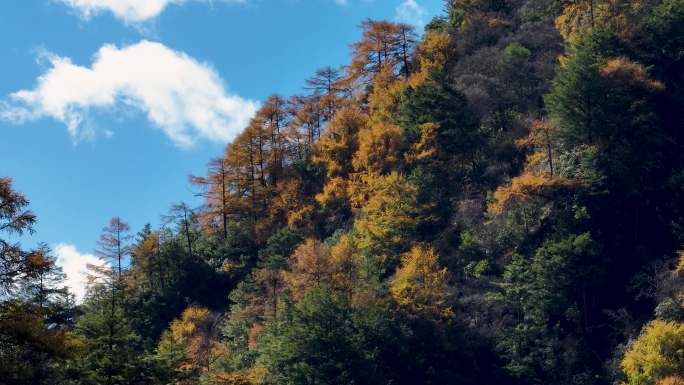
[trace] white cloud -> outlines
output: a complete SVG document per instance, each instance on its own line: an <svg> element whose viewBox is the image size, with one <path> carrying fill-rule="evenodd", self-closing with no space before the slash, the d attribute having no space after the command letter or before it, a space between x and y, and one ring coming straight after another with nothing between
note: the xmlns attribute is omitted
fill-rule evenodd
<svg viewBox="0 0 684 385"><path fill-rule="evenodd" d="M104 12L110 12L119 19L127 23L139 23L156 17L161 14L166 7L172 4L181 5L189 1L198 1L210 3L214 1L221 1L231 3L244 3L246 0L53 0L64 4L78 11L81 17L87 20L97 14Z"/></svg>
<svg viewBox="0 0 684 385"><path fill-rule="evenodd" d="M36 87L31 90L21 90L11 94L5 102L0 103L0 118L17 123L48 117L64 122L74 140L94 136L93 120L89 115L90 111L122 109L126 112L137 111L144 113L152 124L159 128L179 146L190 146L198 137L220 142L228 142L246 126L258 107L258 103L227 92L219 75L208 65L197 61L184 53L171 50L162 44L144 40L136 44L121 48L111 45L104 45L94 57L90 68L74 64L70 59L52 54L43 54L51 67L38 78Z"/></svg>
<svg viewBox="0 0 684 385"><path fill-rule="evenodd" d="M395 13L395 17L397 21L413 25L417 27L423 27L425 23L424 19L426 15L426 11L423 7L418 4L416 0L405 0L396 8Z"/></svg>
<svg viewBox="0 0 684 385"><path fill-rule="evenodd" d="M75 246L61 243L55 247L55 254L57 257L56 265L61 267L66 276L65 284L76 297L76 301L80 303L83 299L86 293L88 284L88 265L105 266L108 264L92 254L84 254L78 251Z"/></svg>
<svg viewBox="0 0 684 385"><path fill-rule="evenodd" d="M344 6L348 5L348 0L335 0L335 3L339 5Z"/></svg>

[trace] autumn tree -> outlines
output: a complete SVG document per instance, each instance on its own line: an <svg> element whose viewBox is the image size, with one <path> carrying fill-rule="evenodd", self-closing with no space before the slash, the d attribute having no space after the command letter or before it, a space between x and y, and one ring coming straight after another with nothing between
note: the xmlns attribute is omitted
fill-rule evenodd
<svg viewBox="0 0 684 385"><path fill-rule="evenodd" d="M403 160L401 155L404 147L404 138L401 128L393 124L387 123L376 123L363 128L358 134L359 148L354 157L352 163L357 171L372 172L383 174L396 169L401 165Z"/></svg>
<svg viewBox="0 0 684 385"><path fill-rule="evenodd" d="M49 248L44 244L39 244L34 250L25 250L18 244L0 237L0 377L5 384L18 384L55 385L68 379L67 366L77 353L80 342L68 329L72 326L74 311L74 302L64 284L64 276ZM33 233L36 216L26 208L30 202L24 195L14 190L10 178L2 177L0 181L0 235L17 236Z"/></svg>
<svg viewBox="0 0 684 385"><path fill-rule="evenodd" d="M55 385L62 384L81 376L80 371L72 364L81 351L83 340L70 331L70 320L62 318L59 313L59 302L43 303L42 309L31 303L22 302L15 299L5 300L0 303L0 375L3 383L10 385L21 385L25 384L38 385Z"/></svg>
<svg viewBox="0 0 684 385"><path fill-rule="evenodd" d="M582 0L576 1L568 2L560 15L555 19L555 25L563 37L568 41L575 41L581 37L581 35L597 25L601 9L606 7L609 2L600 0Z"/></svg>
<svg viewBox="0 0 684 385"><path fill-rule="evenodd" d="M151 228L146 226L145 231L139 232L139 238L135 244L131 246L131 268L133 277L140 286L148 285L153 288L163 291L165 287L166 281L169 275L167 263L162 254L162 231L152 231Z"/></svg>
<svg viewBox="0 0 684 385"><path fill-rule="evenodd" d="M351 166L353 156L357 148L358 132L367 122L368 117L361 109L350 107L343 109L336 114L334 119L329 125L324 135L317 144L316 152L314 160L325 168L328 179L336 177L346 177L353 170Z"/></svg>
<svg viewBox="0 0 684 385"><path fill-rule="evenodd" d="M352 45L353 53L352 63L350 67L350 73L352 77L369 81L385 67L391 67L397 74L402 73L407 79L411 72L409 58L415 47L415 35L411 26L400 24L396 24L385 21L364 20L361 25L363 35L362 39Z"/></svg>
<svg viewBox="0 0 684 385"><path fill-rule="evenodd" d="M670 322L655 320L646 325L641 334L628 349L621 362L621 366L627 376L629 385L651 385L676 384L675 379L684 376L684 325L675 321Z"/></svg>
<svg viewBox="0 0 684 385"><path fill-rule="evenodd" d="M319 104L324 107L325 111L324 115L326 120L330 121L335 114L337 107L337 101L344 89L340 83L343 75L339 69L328 66L318 69L313 76L306 80L307 89L313 92L313 94L319 97Z"/></svg>
<svg viewBox="0 0 684 385"><path fill-rule="evenodd" d="M554 178L557 172L554 172L554 156L558 157L555 153L559 146L560 136L557 127L552 123L546 120L536 120L532 123L528 136L515 143L522 146L529 146L537 152L527 159L528 167L544 167L540 163L544 162L550 179Z"/></svg>
<svg viewBox="0 0 684 385"><path fill-rule="evenodd" d="M256 119L264 126L263 129L265 133L267 142L265 146L260 146L261 150L260 157L266 166L262 165L266 170L269 177L269 183L273 185L277 185L283 171L283 167L285 160L285 152L286 148L284 132L286 127L289 116L287 112L286 101L281 97L277 95L272 95L266 100L261 108L257 113Z"/></svg>
<svg viewBox="0 0 684 385"><path fill-rule="evenodd" d="M26 254L26 264L31 267L16 281L14 291L0 300L0 376L6 384L18 384L55 385L69 380L68 366L78 353L82 341L71 332L75 313L73 299L65 285L63 272L55 263L55 259L46 245L42 244Z"/></svg>
<svg viewBox="0 0 684 385"><path fill-rule="evenodd" d="M98 243L99 247L97 253L103 259L111 263L116 273L115 278L120 284L123 278L124 264L129 254L129 247L128 243L131 239L130 230L130 226L119 217L115 217L110 220L108 226L104 227Z"/></svg>
<svg viewBox="0 0 684 385"><path fill-rule="evenodd" d="M401 174L393 172L385 176L374 176L368 182L368 200L361 208L360 216L355 223L357 245L360 251L379 260L383 265L392 266L396 264L399 254L407 250L411 239L415 239L419 225L421 221L422 209L417 200L417 190L414 185L409 184Z"/></svg>
<svg viewBox="0 0 684 385"><path fill-rule="evenodd" d="M322 191L316 195L315 199L323 208L330 219L331 227L330 232L348 220L351 210L348 194L348 176L353 170L352 160L358 147L358 133L367 122L368 116L358 108L352 107L345 107L338 112L328 126L327 130L320 140L316 144L313 161L325 170L326 177Z"/></svg>
<svg viewBox="0 0 684 385"><path fill-rule="evenodd" d="M260 204L262 201L259 197L264 186L258 183L257 145L259 142L253 137L254 131L251 124L229 145L227 152L229 161L231 166L236 172L236 189L235 193L244 209L243 215L252 222L252 228L261 210Z"/></svg>
<svg viewBox="0 0 684 385"><path fill-rule="evenodd" d="M305 156L305 152L310 152L316 140L320 138L323 124L322 121L324 115L319 104L321 98L317 96L310 97L302 96L294 96L288 99L288 107L293 118L289 123L289 127L290 131L287 135L289 139L293 140L295 147L295 153L289 152L296 157L301 159Z"/></svg>
<svg viewBox="0 0 684 385"><path fill-rule="evenodd" d="M222 235L225 240L228 236L228 222L230 195L233 191L230 191L230 184L232 175L225 157L213 158L209 163L206 177L202 177L190 176L191 183L204 189L204 192L200 194L204 197L207 208L204 212L212 217L219 217L222 230Z"/></svg>
<svg viewBox="0 0 684 385"><path fill-rule="evenodd" d="M453 314L448 302L450 294L448 283L448 270L441 267L437 256L431 248L423 246L415 246L402 257L401 265L398 269L390 285L390 293L399 306L415 316L438 320L450 318Z"/></svg>
<svg viewBox="0 0 684 385"><path fill-rule="evenodd" d="M285 273L285 280L287 284L292 292L295 299L301 299L309 289L318 287L330 284L333 272L331 257L329 248L318 240L308 239L296 249L290 258L290 267Z"/></svg>
<svg viewBox="0 0 684 385"><path fill-rule="evenodd" d="M359 279L359 269L356 250L352 236L345 234L340 236L336 243L330 247L330 262L332 267L331 284L331 288L346 295L349 302L353 303L353 295Z"/></svg>
<svg viewBox="0 0 684 385"><path fill-rule="evenodd" d="M626 39L634 39L639 27L639 20L643 20L659 2L647 0L635 2L624 0L583 0L579 1L566 1L561 13L555 18L555 26L567 42L575 42L579 40L594 28L602 28L609 29Z"/></svg>
<svg viewBox="0 0 684 385"><path fill-rule="evenodd" d="M190 306L184 310L180 317L173 321L161 337L157 351L157 356L172 373L171 378L172 382L179 385L196 383L200 376L209 366L209 360L216 341L216 332L217 316L205 308Z"/></svg>

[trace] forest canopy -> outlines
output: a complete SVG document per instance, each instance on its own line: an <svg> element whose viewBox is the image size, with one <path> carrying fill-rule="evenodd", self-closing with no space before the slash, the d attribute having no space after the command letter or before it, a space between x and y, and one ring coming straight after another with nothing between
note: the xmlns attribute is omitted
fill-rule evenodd
<svg viewBox="0 0 684 385"><path fill-rule="evenodd" d="M10 239L33 230L37 219L26 196L16 190L10 177L0 177L0 384L145 385L333 385L364 384L675 385L684 383L684 0L448 0L444 12L419 31L409 25L379 20L364 20L346 66L322 68L303 81L302 95L268 97L243 131L208 163L205 175L189 176L189 182L203 197L201 208L177 203L164 216L164 227L135 229L116 216L103 229L97 254L109 264L91 267L89 288L83 303L76 303L48 245L28 249Z"/></svg>

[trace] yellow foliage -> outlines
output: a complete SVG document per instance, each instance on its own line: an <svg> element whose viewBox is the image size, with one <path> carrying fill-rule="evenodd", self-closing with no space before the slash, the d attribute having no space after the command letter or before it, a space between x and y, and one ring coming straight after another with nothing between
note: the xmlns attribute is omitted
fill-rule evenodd
<svg viewBox="0 0 684 385"><path fill-rule="evenodd" d="M631 39L633 34L639 29L639 20L648 9L649 1L639 0L581 0L569 2L555 21L556 27L566 41L571 43L576 41L589 29L600 26L615 32L620 36L626 39Z"/></svg>
<svg viewBox="0 0 684 385"><path fill-rule="evenodd" d="M132 250L132 257L135 261L135 266L144 272L148 272L155 267L151 266L151 260L149 257L157 254L159 246L159 232L154 232L148 236L139 244L134 246Z"/></svg>
<svg viewBox="0 0 684 385"><path fill-rule="evenodd" d="M207 368L209 363L208 360L216 346L215 335L215 325L217 316L211 313L208 309L194 306L188 306L180 317L172 322L168 330L163 333L159 345L159 350L160 354L173 354L178 351L182 352L180 361L177 364L177 370L187 373L197 373Z"/></svg>
<svg viewBox="0 0 684 385"><path fill-rule="evenodd" d="M358 171L371 171L380 173L384 173L392 169L396 169L401 159L401 154L404 143L403 139L403 134L401 128L391 123L377 123L363 129L359 133L359 148L354 157L353 162L354 168Z"/></svg>
<svg viewBox="0 0 684 385"><path fill-rule="evenodd" d="M548 155L541 151L537 151L530 154L526 157L526 169L539 169L545 167L548 162Z"/></svg>
<svg viewBox="0 0 684 385"><path fill-rule="evenodd" d="M299 206L302 200L302 186L300 180L296 179L290 179L280 183L277 187L277 191L274 197L271 201L271 206L268 211L275 212L282 211L284 214Z"/></svg>
<svg viewBox="0 0 684 385"><path fill-rule="evenodd" d="M555 23L556 27L565 40L571 42L577 41L581 34L589 28L595 23L597 6L598 0L584 0L580 1L575 1L571 2L564 8L562 13L556 18Z"/></svg>
<svg viewBox="0 0 684 385"><path fill-rule="evenodd" d="M423 41L417 46L417 54L419 65L419 71L413 73L409 79L409 83L412 88L416 88L422 84L427 80L430 73L438 70L442 70L446 64L448 59L449 37L447 33L431 32L425 34Z"/></svg>
<svg viewBox="0 0 684 385"><path fill-rule="evenodd" d="M313 226L315 221L316 211L315 206L307 204L297 209L290 211L287 218L288 227L304 234L310 234L314 232Z"/></svg>
<svg viewBox="0 0 684 385"><path fill-rule="evenodd" d="M191 306L182 313L181 318L172 321L170 328L172 334L175 339L180 340L191 336L196 331L198 327L210 314L209 309Z"/></svg>
<svg viewBox="0 0 684 385"><path fill-rule="evenodd" d="M367 202L370 197L371 192L370 190L372 181L380 177L379 173L371 171L367 172L361 172L350 175L350 177L347 186L347 195L349 200L350 206L358 212Z"/></svg>
<svg viewBox="0 0 684 385"><path fill-rule="evenodd" d="M369 97L369 105L372 117L374 122L391 121L397 112L396 110L402 95L408 84L407 80L397 78L394 73L393 68L389 66L385 66L374 78L372 83L373 85L372 91Z"/></svg>
<svg viewBox="0 0 684 385"><path fill-rule="evenodd" d="M407 162L411 164L426 161L436 157L437 153L437 146L439 125L434 123L426 123L419 126L420 132L420 140L412 146L410 150L405 153L405 158Z"/></svg>
<svg viewBox="0 0 684 385"><path fill-rule="evenodd" d="M390 285L390 293L396 302L410 313L416 315L425 316L435 319L443 319L453 317L453 312L446 301L450 295L448 284L448 270L440 266L438 258L433 249L425 246L415 246L402 257L401 265Z"/></svg>
<svg viewBox="0 0 684 385"><path fill-rule="evenodd" d="M314 162L324 167L328 178L341 177L346 177L351 170L351 162L357 147L357 135L360 129L366 125L368 120L368 116L357 108L351 107L346 107L341 109L336 113L334 118L330 123L324 135L318 140L316 144L313 158Z"/></svg>
<svg viewBox="0 0 684 385"><path fill-rule="evenodd" d="M678 274L683 272L684 270L684 250L680 250L679 252L678 250L678 263L675 269L675 273L677 273Z"/></svg>
<svg viewBox="0 0 684 385"><path fill-rule="evenodd" d="M354 287L357 283L358 275L355 262L355 248L352 239L349 235L345 234L338 241L330 250L330 255L332 267L332 280L331 285L333 289L347 294L347 298L351 299Z"/></svg>
<svg viewBox="0 0 684 385"><path fill-rule="evenodd" d="M621 363L622 368L627 376L630 385L654 385L664 383L676 384L675 379L670 377L684 375L684 324L677 322L668 322L660 320L655 320L646 325L638 339L630 346Z"/></svg>
<svg viewBox="0 0 684 385"><path fill-rule="evenodd" d="M385 259L391 258L388 253L405 250L406 246L421 218L421 209L417 202L417 192L416 187L408 183L404 177L398 173L394 172L384 176L378 176L368 179L367 192L369 199L361 209L361 217L356 221L357 237L357 244L359 249L369 251L374 254Z"/></svg>
<svg viewBox="0 0 684 385"><path fill-rule="evenodd" d="M347 181L340 177L336 177L329 180L325 185L322 192L316 195L315 199L321 206L332 209L336 209L347 205L349 200L347 192Z"/></svg>

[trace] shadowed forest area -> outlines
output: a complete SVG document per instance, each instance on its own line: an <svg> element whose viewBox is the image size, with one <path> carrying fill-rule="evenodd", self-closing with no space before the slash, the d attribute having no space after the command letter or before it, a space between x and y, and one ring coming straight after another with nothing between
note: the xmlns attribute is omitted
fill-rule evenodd
<svg viewBox="0 0 684 385"><path fill-rule="evenodd" d="M36 220L27 197L13 187L11 176L0 178L0 384L159 385L412 385L423 384L604 385L684 385L684 111L684 0L453 0L421 32L408 25L370 19L361 24L362 38L350 45L349 65L321 69L303 82L302 95L269 97L242 133L209 163L205 174L188 178L205 202L199 209L179 202L165 214L163 227L134 229L117 216L103 229L98 254L110 263L91 267L91 284L83 304L74 302L51 250L45 245L29 250L9 239L32 231Z"/></svg>

